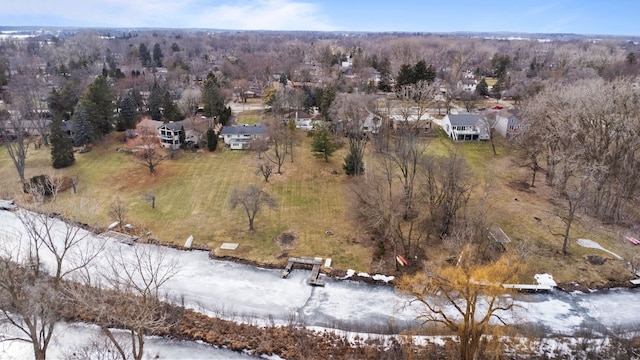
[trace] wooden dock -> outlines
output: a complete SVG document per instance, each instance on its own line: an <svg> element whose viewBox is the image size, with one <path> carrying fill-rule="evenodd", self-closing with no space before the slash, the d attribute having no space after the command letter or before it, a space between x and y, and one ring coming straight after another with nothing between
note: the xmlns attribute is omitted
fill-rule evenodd
<svg viewBox="0 0 640 360"><path fill-rule="evenodd" d="M290 273L293 270L294 264L312 265L312 269L311 276L309 280L310 285L320 286L324 286L324 281L318 279L322 262L322 258L318 258L302 257L298 258L294 257L290 257L286 266L282 273L282 277L286 278Z"/></svg>
<svg viewBox="0 0 640 360"><path fill-rule="evenodd" d="M525 292L549 292L552 290L552 286L548 285L544 285L522 284L503 284L502 286L507 289L515 289L516 291Z"/></svg>

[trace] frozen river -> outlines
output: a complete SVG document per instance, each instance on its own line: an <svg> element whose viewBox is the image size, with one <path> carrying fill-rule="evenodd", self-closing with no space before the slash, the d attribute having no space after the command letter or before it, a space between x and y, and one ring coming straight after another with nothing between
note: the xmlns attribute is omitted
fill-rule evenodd
<svg viewBox="0 0 640 360"><path fill-rule="evenodd" d="M388 333L405 327L413 322L419 309L407 306L407 298L395 291L391 286L370 284L351 280L341 280L323 277L325 287L311 287L307 283L311 271L294 269L287 279L283 279L279 269L265 269L238 263L210 259L207 252L167 249L169 257L178 260L180 272L163 287L170 297L183 301L186 306L206 314L256 324L294 322L306 325L346 330ZM603 329L632 326L640 322L640 291L619 289L585 294L581 293L568 294L560 291L524 296L517 300L518 308L504 315L513 323L530 323L543 326L552 333L572 334L584 324ZM15 212L0 211L0 234L5 244L14 240L22 234L22 241L26 240L26 233ZM107 253L112 251L133 252L133 246L158 248L151 245L136 244L132 246L116 242L107 242L103 252L104 256L97 261L95 271L100 272L101 267L106 267ZM92 242L103 241L98 237L91 234L85 241Z"/></svg>

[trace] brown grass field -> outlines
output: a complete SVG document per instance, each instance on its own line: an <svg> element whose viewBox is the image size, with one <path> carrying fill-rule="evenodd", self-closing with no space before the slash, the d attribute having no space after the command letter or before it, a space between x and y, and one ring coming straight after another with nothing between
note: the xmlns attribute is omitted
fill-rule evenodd
<svg viewBox="0 0 640 360"><path fill-rule="evenodd" d="M29 149L26 175L79 176L78 194L73 195L70 190L58 195L56 201L61 213L71 213L81 199L96 206L95 224L103 229L113 221L108 215L110 204L119 197L128 208L127 221L146 231L152 231L152 237L164 242L181 245L192 234L196 245L213 249L219 255L229 255L260 262L284 264L287 256L315 256L332 258L335 268L393 273L392 259L372 260L376 246L363 241L349 220L347 198L350 178L343 174L342 164L346 149L341 149L327 162L313 157L310 152L310 139L304 136L294 149L294 161L287 160L282 167L283 175L273 175L267 184L254 170L261 160L256 153L218 149L214 152L184 153L177 159L163 162L155 175L150 175L147 169L137 163L132 155L116 151L123 146L121 134L112 134L87 153L76 154L76 163L71 167L55 171L51 168L49 148ZM575 282L591 286L602 286L626 282L633 275L623 267L638 251L624 239L624 235L636 235L624 228L607 225L581 214L572 229L568 257L561 254L562 239L551 234L563 232L563 224L556 214L562 201L553 201L553 194L544 183L543 174L539 174L536 188L522 189L509 185L519 181L530 182L530 173L516 165L515 157L506 140L498 141L498 155L493 155L490 142L454 143L442 135L430 142L427 152L442 154L449 148L454 148L465 156L479 183L489 183L490 219L512 239L511 245L527 249L529 254L527 270L518 281L533 284L533 273L551 273L558 282ZM249 232L247 216L239 209L231 211L225 203L231 188L251 183L260 185L278 201L277 209L261 209L255 220L255 231ZM13 199L24 204L29 199L22 194L16 170L3 148L0 154L0 197ZM625 261L620 261L599 250L582 248L575 243L576 238L587 238L624 257ZM283 231L290 231L298 235L295 246L282 249L275 240ZM593 265L585 260L585 255L601 255L608 259L603 265ZM241 245L234 251L223 251L218 248L224 242L236 242ZM156 208L152 209L147 195L156 196ZM251 122L258 114L246 114ZM334 235L325 235L329 229Z"/></svg>

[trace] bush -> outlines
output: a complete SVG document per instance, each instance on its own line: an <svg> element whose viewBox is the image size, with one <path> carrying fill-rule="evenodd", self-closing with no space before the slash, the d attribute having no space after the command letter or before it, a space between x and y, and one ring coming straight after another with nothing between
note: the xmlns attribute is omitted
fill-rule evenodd
<svg viewBox="0 0 640 360"><path fill-rule="evenodd" d="M54 186L49 176L47 175L39 175L31 178L23 185L23 189L24 193L28 194L32 194L37 193L45 196L49 196L53 195Z"/></svg>

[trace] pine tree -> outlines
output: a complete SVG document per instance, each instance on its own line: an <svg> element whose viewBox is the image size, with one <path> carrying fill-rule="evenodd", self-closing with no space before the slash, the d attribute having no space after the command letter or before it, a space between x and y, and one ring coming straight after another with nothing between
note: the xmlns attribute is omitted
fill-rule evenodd
<svg viewBox="0 0 640 360"><path fill-rule="evenodd" d="M328 158L332 156L336 149L336 146L329 131L323 126L321 126L315 129L314 129L312 145L312 152L315 157L320 158L324 158L326 162L328 162Z"/></svg>
<svg viewBox="0 0 640 360"><path fill-rule="evenodd" d="M396 92L403 88L402 87L406 85L410 85L414 83L414 71L412 66L408 64L402 64L399 70L399 72L396 78Z"/></svg>
<svg viewBox="0 0 640 360"><path fill-rule="evenodd" d="M202 99L204 106L204 116L211 118L218 118L218 122L223 123L222 117L226 115L225 111L224 100L220 92L220 87L214 73L210 72L207 77L203 86Z"/></svg>
<svg viewBox="0 0 640 360"><path fill-rule="evenodd" d="M210 152L215 151L217 146L217 137L215 132L213 129L209 128L207 131L206 135L207 141L207 147Z"/></svg>
<svg viewBox="0 0 640 360"><path fill-rule="evenodd" d="M135 101L131 92L127 92L121 102L120 111L120 116L122 120L122 129L117 129L121 131L128 129L134 129L136 124L137 111L137 107Z"/></svg>
<svg viewBox="0 0 640 360"><path fill-rule="evenodd" d="M156 67L161 67L163 66L162 61L162 59L164 56L158 43L157 42L154 46L152 56L154 62Z"/></svg>
<svg viewBox="0 0 640 360"><path fill-rule="evenodd" d="M347 175L354 176L363 175L365 171L363 157L364 159L364 150L366 143L362 140L352 136L349 140L349 151L347 155L344 160L343 169Z"/></svg>
<svg viewBox="0 0 640 360"><path fill-rule="evenodd" d="M181 129L179 135L179 141L182 148L185 148L186 136L184 126L181 126Z"/></svg>
<svg viewBox="0 0 640 360"><path fill-rule="evenodd" d="M75 160L73 148L73 140L68 136L64 130L62 121L58 118L53 118L51 125L51 134L50 138L51 146L52 166L56 169L67 167L73 164Z"/></svg>
<svg viewBox="0 0 640 360"><path fill-rule="evenodd" d="M89 144L93 139L93 135L94 133L91 121L89 120L89 116L83 105L79 103L74 110L74 114L72 119L73 123L73 142L75 146L83 146Z"/></svg>
<svg viewBox="0 0 640 360"><path fill-rule="evenodd" d="M81 101L90 121L91 121L94 133L94 138L98 138L111 132L113 128L114 112L115 107L113 103L114 98L114 94L105 76L98 76L89 87L87 92Z"/></svg>
<svg viewBox="0 0 640 360"><path fill-rule="evenodd" d="M489 96L489 93L488 84L487 84L485 79L483 77L478 83L476 86L476 93L480 96Z"/></svg>
<svg viewBox="0 0 640 360"><path fill-rule="evenodd" d="M169 91L167 89L164 94L162 102L163 114L163 119L170 121L178 121L182 119L183 115L178 107L174 102Z"/></svg>
<svg viewBox="0 0 640 360"><path fill-rule="evenodd" d="M151 90L148 101L149 113L152 119L160 121L162 118L162 114L161 109L163 98L163 89L155 81Z"/></svg>
<svg viewBox="0 0 640 360"><path fill-rule="evenodd" d="M152 58L150 52L147 47L144 43L141 43L139 47L139 54L142 66L147 67L151 65Z"/></svg>

